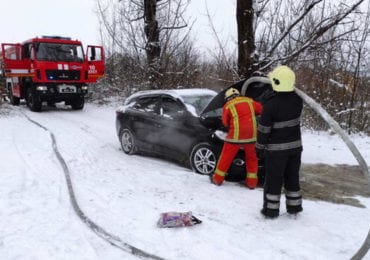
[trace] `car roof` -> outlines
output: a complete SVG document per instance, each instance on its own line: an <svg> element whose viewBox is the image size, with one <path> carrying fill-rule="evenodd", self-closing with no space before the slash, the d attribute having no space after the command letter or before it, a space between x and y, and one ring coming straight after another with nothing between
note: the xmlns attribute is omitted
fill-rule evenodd
<svg viewBox="0 0 370 260"><path fill-rule="evenodd" d="M138 97L148 96L155 95L169 95L175 98L182 99L183 96L202 96L202 95L206 96L210 95L214 96L217 95L217 92L213 90L206 88L189 88L187 89L170 89L150 90L138 91L127 98L125 103L126 103Z"/></svg>

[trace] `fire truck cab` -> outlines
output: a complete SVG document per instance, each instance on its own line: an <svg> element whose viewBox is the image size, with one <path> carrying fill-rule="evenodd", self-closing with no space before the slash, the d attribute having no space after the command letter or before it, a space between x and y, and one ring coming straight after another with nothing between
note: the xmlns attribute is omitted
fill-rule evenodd
<svg viewBox="0 0 370 260"><path fill-rule="evenodd" d="M0 60L1 70L0 74L3 78L8 97L12 105L19 105L21 99L25 99L28 106L32 111L41 111L42 104L54 105L55 103L64 101L66 105L71 105L72 109L76 110L83 109L84 106L85 96L88 92L88 83L94 83L100 78L104 76L104 51L102 46L88 46L85 53L81 42L77 40L72 40L66 37L52 36L44 36L39 38L37 37L21 43L5 43L1 44L1 51Z"/></svg>

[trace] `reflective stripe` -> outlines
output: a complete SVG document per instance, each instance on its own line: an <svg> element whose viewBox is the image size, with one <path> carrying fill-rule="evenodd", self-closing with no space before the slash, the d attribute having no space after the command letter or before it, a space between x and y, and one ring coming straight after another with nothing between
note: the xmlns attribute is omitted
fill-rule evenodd
<svg viewBox="0 0 370 260"><path fill-rule="evenodd" d="M216 174L223 177L227 174L226 173L216 168L215 173Z"/></svg>
<svg viewBox="0 0 370 260"><path fill-rule="evenodd" d="M269 200L274 201L278 201L276 202L280 201L280 195L266 194L266 198Z"/></svg>
<svg viewBox="0 0 370 260"><path fill-rule="evenodd" d="M257 179L258 178L257 173L247 173L247 178L253 179Z"/></svg>
<svg viewBox="0 0 370 260"><path fill-rule="evenodd" d="M293 200L287 199L286 202L287 205L292 206L298 206L302 204L302 199L297 199Z"/></svg>
<svg viewBox="0 0 370 260"><path fill-rule="evenodd" d="M225 141L232 143L252 143L256 142L256 138L254 137L247 139L243 139L237 140L229 138L225 138Z"/></svg>
<svg viewBox="0 0 370 260"><path fill-rule="evenodd" d="M31 77L35 75L36 74L31 72L27 69L6 69L4 74L5 74L6 77L24 77L29 76Z"/></svg>
<svg viewBox="0 0 370 260"><path fill-rule="evenodd" d="M259 149L265 149L265 145L258 143L256 143L255 147Z"/></svg>
<svg viewBox="0 0 370 260"><path fill-rule="evenodd" d="M270 126L268 127L269 126L264 126L260 124L258 126L258 131L262 133L267 134L271 132L271 128Z"/></svg>
<svg viewBox="0 0 370 260"><path fill-rule="evenodd" d="M233 99L227 107L227 108L231 108L230 107L240 103L243 103L247 101L244 99Z"/></svg>
<svg viewBox="0 0 370 260"><path fill-rule="evenodd" d="M285 195L292 198L297 197L301 197L301 192L299 191L294 192L290 191L287 191L286 189L285 194Z"/></svg>
<svg viewBox="0 0 370 260"><path fill-rule="evenodd" d="M234 140L238 140L239 134L239 121L238 114L236 108L234 104L233 103L231 107L230 105L230 111L233 117L233 121L234 129L233 138Z"/></svg>
<svg viewBox="0 0 370 260"><path fill-rule="evenodd" d="M29 70L27 69L10 69L10 73L19 74L28 74L29 72Z"/></svg>
<svg viewBox="0 0 370 260"><path fill-rule="evenodd" d="M301 140L296 141L287 143L275 144L268 144L267 146L267 150L272 151L278 151L291 149L296 148L298 148L302 146L302 144Z"/></svg>
<svg viewBox="0 0 370 260"><path fill-rule="evenodd" d="M272 203L268 202L266 205L267 208L270 209L279 209L280 205L280 203Z"/></svg>
<svg viewBox="0 0 370 260"><path fill-rule="evenodd" d="M255 112L252 101L250 100L247 101L247 102L249 106L253 125L252 128L253 126L253 138L256 138L257 130L257 123L255 115L254 117L255 113Z"/></svg>
<svg viewBox="0 0 370 260"><path fill-rule="evenodd" d="M226 108L230 110L231 115L232 113L233 120L234 130L232 138L226 138L225 141L233 143L252 143L256 142L257 124L256 118L253 116L255 113L252 101L251 99L233 99L230 103ZM245 139L241 139L239 138L240 134L239 129L240 131L240 125L238 112L235 106L241 103L247 103L250 109L250 110L252 121L253 136L251 138Z"/></svg>
<svg viewBox="0 0 370 260"><path fill-rule="evenodd" d="M286 121L276 122L273 124L273 128L278 129L278 128L291 127L295 126L300 124L300 118L296 118L291 120Z"/></svg>

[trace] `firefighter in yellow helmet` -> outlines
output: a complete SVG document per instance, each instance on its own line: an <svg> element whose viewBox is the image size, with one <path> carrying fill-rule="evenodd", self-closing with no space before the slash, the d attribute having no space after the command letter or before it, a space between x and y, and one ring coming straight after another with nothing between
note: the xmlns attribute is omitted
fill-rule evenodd
<svg viewBox="0 0 370 260"><path fill-rule="evenodd" d="M302 211L302 199L300 187L299 176L302 149L300 125L300 119L303 106L303 100L294 92L295 78L295 74L288 66L279 66L267 75L271 81L275 95L264 104L264 108L259 122L256 149L257 157L265 161L265 177L263 205L261 212L266 218L274 218L279 216L280 200L282 187L284 187L286 202L286 209L289 214L296 214Z"/></svg>
<svg viewBox="0 0 370 260"><path fill-rule="evenodd" d="M222 121L224 126L228 128L228 133L226 137L220 157L218 161L216 169L211 179L214 184L219 185L223 183L226 174L234 158L240 149L244 147L246 164L246 176L245 185L249 188L256 188L258 181L257 173L258 169L258 161L255 152L255 145L257 134L257 129L256 116L262 113L262 105L249 97L241 96L238 90L234 88L231 88L226 91L225 96L226 101L222 111Z"/></svg>

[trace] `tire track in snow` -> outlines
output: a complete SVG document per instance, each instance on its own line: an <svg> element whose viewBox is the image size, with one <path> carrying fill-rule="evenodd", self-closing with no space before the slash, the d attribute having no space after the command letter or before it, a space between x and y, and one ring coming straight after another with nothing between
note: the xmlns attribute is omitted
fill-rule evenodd
<svg viewBox="0 0 370 260"><path fill-rule="evenodd" d="M118 237L112 234L111 234L91 220L81 209L78 204L75 196L68 166L59 151L57 145L56 139L54 134L49 129L38 122L32 119L28 116L22 112L25 117L32 123L36 125L49 133L52 140L52 147L55 154L62 167L65 177L68 189L70 200L72 205L75 212L82 221L93 231L100 237L107 241L112 245L126 252L128 252L136 256L145 258L161 260L164 258L151 254L145 251L131 245L123 241Z"/></svg>

